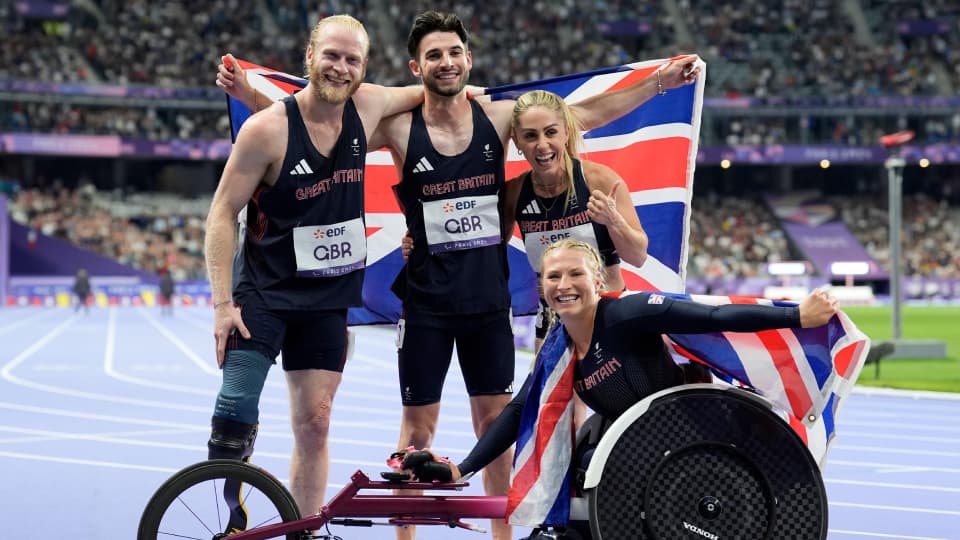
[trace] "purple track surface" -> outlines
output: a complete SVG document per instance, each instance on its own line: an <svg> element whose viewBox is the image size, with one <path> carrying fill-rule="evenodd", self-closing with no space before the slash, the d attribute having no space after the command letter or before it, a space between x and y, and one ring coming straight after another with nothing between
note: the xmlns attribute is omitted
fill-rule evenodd
<svg viewBox="0 0 960 540"><path fill-rule="evenodd" d="M137 308L92 309L87 315L66 309L0 308L0 516L0 539L58 538L104 540L134 538L143 506L162 481L184 466L205 459L209 419L220 378L213 359L212 311L182 307L171 317L161 316L159 309ZM830 505L830 540L892 538L922 540L960 539L960 400L905 395L857 393L850 398L839 419L838 436L824 474ZM330 496L360 467L373 477L384 468L384 460L396 443L400 413L392 329L359 327L356 351L346 367L344 380L336 399L331 439ZM270 374L261 405L261 429L254 462L286 480L292 439L288 422L287 396L282 373L277 367ZM474 442L468 405L459 370L453 365L445 388L436 450L457 459L464 456ZM346 540L394 537L390 528L361 529L337 527L330 529ZM420 540L489 537L440 527L420 527ZM517 379L523 379L531 358L518 353ZM466 493L480 494L478 481ZM528 531L516 529L517 538Z"/></svg>

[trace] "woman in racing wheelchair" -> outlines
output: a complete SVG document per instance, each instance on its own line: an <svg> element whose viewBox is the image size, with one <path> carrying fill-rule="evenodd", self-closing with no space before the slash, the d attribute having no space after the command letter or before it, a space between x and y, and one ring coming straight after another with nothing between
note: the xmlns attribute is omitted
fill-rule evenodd
<svg viewBox="0 0 960 540"><path fill-rule="evenodd" d="M837 301L816 289L797 306L786 307L754 304L735 304L711 306L652 293L642 293L620 297L619 293L604 294L603 264L595 249L581 241L566 239L549 246L541 258L541 277L544 296L550 308L559 316L560 328L553 329L566 347L543 347L536 362L544 362L544 356L569 348L573 354L572 391L608 424L636 403L659 391L686 383L684 372L673 360L662 339L664 333L751 332L779 328L806 328L824 325L837 313ZM458 464L451 463L427 450L407 452L402 466L420 480L455 480L481 469L516 442L522 414L531 385L532 375L465 459ZM537 529L529 538L590 538L589 526L576 526L571 521L569 529L544 533ZM587 468L593 450L582 447L574 450L571 470L575 476ZM516 523L533 526L538 523Z"/></svg>

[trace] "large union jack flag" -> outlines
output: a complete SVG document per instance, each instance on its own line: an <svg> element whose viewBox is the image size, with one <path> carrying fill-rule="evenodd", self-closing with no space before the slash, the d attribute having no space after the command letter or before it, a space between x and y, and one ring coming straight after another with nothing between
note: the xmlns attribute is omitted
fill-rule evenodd
<svg viewBox="0 0 960 540"><path fill-rule="evenodd" d="M625 283L630 290L683 291L687 256L686 243L706 67L701 66L701 75L696 83L656 96L630 113L609 124L586 133L583 158L603 163L616 170L629 186L637 212L650 240L647 259L641 269L623 263ZM403 266L399 245L407 227L391 189L398 180L391 156L386 150L368 153L365 180L368 255L362 307L350 310L349 324L395 323L401 312L400 301L388 288ZM663 66L669 60L652 60L572 75L487 89L486 94L495 100L514 98L525 91L542 88L556 93L572 103L600 93L616 90L642 79ZM535 276L527 261L518 231L509 244L510 280L514 315L535 314L537 305ZM250 84L264 95L276 100L292 93L307 84L304 79L240 60ZM250 111L239 101L228 98L234 138ZM509 179L529 168L511 143L507 155L506 170Z"/></svg>

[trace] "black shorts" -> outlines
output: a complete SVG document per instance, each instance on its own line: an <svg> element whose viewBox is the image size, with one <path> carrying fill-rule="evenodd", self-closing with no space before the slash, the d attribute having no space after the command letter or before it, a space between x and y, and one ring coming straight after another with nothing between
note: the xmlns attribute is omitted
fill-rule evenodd
<svg viewBox="0 0 960 540"><path fill-rule="evenodd" d="M227 344L227 350L253 350L261 353L275 363L278 354L282 352L282 365L284 372L307 369L321 369L338 372L343 372L347 351L347 309L312 311L288 310L268 310L257 295L248 295L240 307L243 321L251 335L251 340L246 340L235 330Z"/></svg>
<svg viewBox="0 0 960 540"><path fill-rule="evenodd" d="M510 311L472 315L438 316L406 313L398 324L397 340L401 399L404 406L427 405L439 402L455 344L467 391L470 396L511 394L513 390L515 363L514 341Z"/></svg>

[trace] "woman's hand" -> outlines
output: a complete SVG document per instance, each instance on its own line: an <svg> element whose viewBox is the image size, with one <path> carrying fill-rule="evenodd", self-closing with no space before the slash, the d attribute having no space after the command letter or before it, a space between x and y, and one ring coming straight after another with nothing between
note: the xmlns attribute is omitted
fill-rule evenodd
<svg viewBox="0 0 960 540"><path fill-rule="evenodd" d="M838 304L836 299L829 296L829 294L819 288L816 289L799 304L801 327L806 328L821 326L827 323L838 311Z"/></svg>
<svg viewBox="0 0 960 540"><path fill-rule="evenodd" d="M451 482L459 480L462 476L457 466L445 458L438 456L429 449L424 449L406 453L402 463L402 470L410 472L417 481L430 482L437 480L443 482Z"/></svg>

